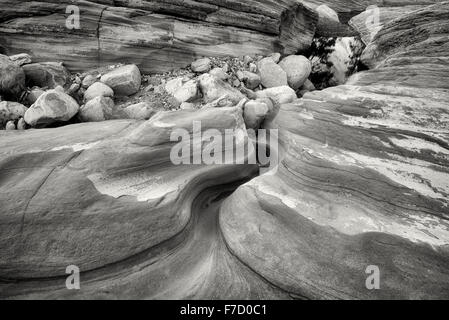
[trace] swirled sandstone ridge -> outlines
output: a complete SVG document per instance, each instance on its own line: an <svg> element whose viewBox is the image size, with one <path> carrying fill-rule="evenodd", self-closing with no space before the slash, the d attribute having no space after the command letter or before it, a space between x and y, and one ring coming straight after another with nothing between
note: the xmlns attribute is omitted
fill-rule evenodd
<svg viewBox="0 0 449 320"><path fill-rule="evenodd" d="M174 127L193 132L192 121L201 121L203 130L245 129L241 108L232 107L158 113L148 121L119 120L79 124L50 129L0 132L0 297L9 299L64 298L279 299L319 299L449 298L449 36L449 1L410 11L384 24L368 45L362 58L370 70L355 74L345 85L307 93L303 98L283 106L264 127L280 131L280 162L277 168L257 178L258 165L174 165L170 159L173 143L169 137ZM77 265L81 271L81 290L67 290L65 283L67 265ZM380 289L370 291L365 284L370 265L380 269ZM241 144L248 144L247 139L235 139ZM85 2L93 10L100 6Z"/></svg>
<svg viewBox="0 0 449 320"><path fill-rule="evenodd" d="M283 105L276 119L269 127L280 129L284 156L277 172L256 178L236 191L222 206L220 224L231 251L254 270L272 283L293 294L315 298L449 298L449 292L449 154L448 61L449 3L425 8L405 15L386 24L365 51L364 60L373 69L354 75L346 85L307 94L295 103ZM380 290L367 290L365 286L365 271L368 266L379 266L383 280Z"/></svg>
<svg viewBox="0 0 449 320"><path fill-rule="evenodd" d="M239 108L219 108L202 110L160 113L147 122L123 120L77 125L57 129L29 130L22 135L2 133L1 169L1 223L0 296L12 298L254 298L284 298L288 296L255 274L228 251L218 228L218 210L223 198L236 188L237 184L256 175L258 167L254 165L174 165L169 158L174 143L169 140L174 127L192 132L192 120L201 121L203 130L245 129ZM65 288L66 266L72 264L78 266L82 272L82 290L70 291Z"/></svg>

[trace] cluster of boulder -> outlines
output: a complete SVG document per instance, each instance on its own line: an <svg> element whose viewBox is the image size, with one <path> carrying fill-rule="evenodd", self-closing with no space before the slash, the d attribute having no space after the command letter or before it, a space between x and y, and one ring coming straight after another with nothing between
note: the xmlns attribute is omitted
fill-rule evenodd
<svg viewBox="0 0 449 320"><path fill-rule="evenodd" d="M84 122L101 121L116 119L148 119L153 113L151 106L143 103L128 106L124 108L115 105L114 97L130 96L138 92L141 86L141 74L138 67L134 65L120 66L108 69L103 72L96 71L82 75L72 76L68 70L60 63L51 62L43 63L32 63L31 57L26 54L8 57L0 55L0 123L0 127L9 130L23 130L29 127L44 127L72 121Z"/></svg>
<svg viewBox="0 0 449 320"><path fill-rule="evenodd" d="M309 78L312 68L311 62L304 56L290 55L281 60L281 55L276 53L266 57L259 56L255 57L246 56L241 58L204 58L194 61L187 69L185 75L174 77L169 75L155 88L150 85L146 88L141 87L145 79L136 65L114 66L95 70L82 74L72 75L60 62L32 63L31 57L27 53L9 57L0 55L0 65L2 69L0 94L6 99L0 103L0 127L9 130L23 130L30 127L37 128L80 122L95 122L116 119L128 119L147 120L155 113L156 109L164 109L156 103L147 102L152 99L147 89L167 95L175 109L193 109L238 106L242 108L247 128L258 128L267 117L273 117L281 104L291 102L304 93L315 89ZM147 96L146 101L130 102L136 93ZM117 103L117 98L124 100L128 103Z"/></svg>
<svg viewBox="0 0 449 320"><path fill-rule="evenodd" d="M281 60L281 54L275 53L267 57L255 57L245 56L241 58L235 58L224 61L217 58L204 58L194 61L190 67L190 74L169 80L165 85L166 92L173 96L181 109L190 109L238 106L242 108L245 121L248 128L258 128L266 118L272 118L278 109L280 104L292 102L305 93L316 89L309 79L312 69L312 64L306 57L298 55L290 55Z"/></svg>

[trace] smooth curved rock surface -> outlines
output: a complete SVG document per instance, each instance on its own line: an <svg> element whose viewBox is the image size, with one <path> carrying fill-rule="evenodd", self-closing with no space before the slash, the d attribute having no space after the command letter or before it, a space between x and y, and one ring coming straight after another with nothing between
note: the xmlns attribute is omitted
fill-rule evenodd
<svg viewBox="0 0 449 320"><path fill-rule="evenodd" d="M449 3L429 7L404 16L386 25L367 49L366 57L374 69L355 75L346 85L306 94L303 99L282 107L276 119L267 127L279 129L282 148L282 160L277 170L255 179L238 189L221 207L220 223L226 242L233 253L268 281L293 294L310 298L351 299L449 299L449 134L448 37L440 34L449 32ZM380 290L367 290L365 269L371 265L379 266L381 277ZM393 37L399 39L397 46L391 45Z"/></svg>
<svg viewBox="0 0 449 320"><path fill-rule="evenodd" d="M325 37L349 37L356 36L361 33L363 39L367 39L371 33L366 31L375 28L379 29L384 22L398 17L402 14L416 10L435 3L444 2L444 0L391 0L387 1L381 0L307 0L303 2L305 6L316 12L319 16L316 32L316 36ZM378 11L369 10L369 8L374 6L380 10ZM380 12L378 18L374 16L374 13ZM339 20L335 19L335 15L331 10L337 14Z"/></svg>
<svg viewBox="0 0 449 320"><path fill-rule="evenodd" d="M270 284L234 257L227 249L218 226L218 213L221 202L238 186L233 184L248 179L257 173L258 165L206 165L174 166L169 157L171 148L170 135L174 127L192 131L192 120L202 121L203 130L214 128L222 132L226 129L245 129L241 112L238 108L215 109L159 113L147 122L122 120L68 126L55 129L29 130L20 135L3 132L0 137L5 146L0 152L0 200L2 204L0 219L0 297L5 298L151 298L288 299L288 294ZM82 290L69 291L65 287L65 269L68 264L76 264L82 271Z"/></svg>
<svg viewBox="0 0 449 320"><path fill-rule="evenodd" d="M277 169L236 187L257 175L258 167L254 165L175 166L169 159L171 147L170 136L174 128L184 128L191 133L193 121L202 120L203 129L245 129L240 108L224 108L158 113L148 121L123 120L74 125L53 129L1 132L0 169L0 298L11 299L50 298L207 299L383 299L388 298L449 299L449 71L448 64L449 2L407 14L386 24L366 49L363 59L372 69L355 75L344 86L306 93L303 99L293 101L294 91L288 87L272 88L256 93L273 99L275 111L285 101L274 120L265 122L267 127L280 131L280 163ZM81 267L82 290L67 290L65 269L70 263ZM380 290L367 290L365 268L373 265L380 268Z"/></svg>

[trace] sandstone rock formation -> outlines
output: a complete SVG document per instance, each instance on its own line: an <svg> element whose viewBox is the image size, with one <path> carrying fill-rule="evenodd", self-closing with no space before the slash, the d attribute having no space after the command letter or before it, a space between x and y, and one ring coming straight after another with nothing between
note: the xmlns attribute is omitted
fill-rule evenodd
<svg viewBox="0 0 449 320"><path fill-rule="evenodd" d="M390 298L421 299L449 297L449 210L449 144L448 75L447 61L449 38L441 35L442 30L449 31L449 3L429 7L403 16L386 25L367 49L364 60L374 69L355 75L346 85L306 94L302 100L282 106L277 118L267 127L279 129L283 154L277 171L255 179L238 189L222 206L220 220L224 236L233 254L273 284L294 295L311 298ZM371 265L379 266L383 278L380 290L367 290L365 286L366 268Z"/></svg>
<svg viewBox="0 0 449 320"><path fill-rule="evenodd" d="M304 5L317 13L319 17L316 31L316 35L322 37L347 37L358 36L360 31L363 30L361 34L363 38L366 38L368 29L378 28L378 24L382 25L385 21L393 19L407 12L419 9L432 4L445 1L446 0L419 0L415 1L405 0L391 0L387 1L381 0L308 0L302 1ZM380 12L379 20L373 15L375 11L371 9L367 9L375 6ZM356 20L350 21L354 16L361 14Z"/></svg>
<svg viewBox="0 0 449 320"><path fill-rule="evenodd" d="M406 0L387 0L389 1L381 0L332 0L304 0L305 4L311 8L315 9L320 6L325 5L337 12L341 22L345 23L349 21L352 17L363 12L370 6L374 5L378 7L398 8L406 6L415 6L417 10L423 7L421 6L428 6L440 2L444 2L444 0L412 0L414 1Z"/></svg>
<svg viewBox="0 0 449 320"><path fill-rule="evenodd" d="M362 59L370 70L353 75L345 85L307 93L314 87L306 81L301 89L305 96L298 100L294 89L286 85L254 91L242 88L251 101L221 78L205 73L198 78L199 89L208 103L204 109L156 113L149 121L119 120L71 125L54 129L0 132L0 299L449 299L449 1L407 12L393 20L384 21L376 36L364 39L368 44ZM123 28L135 37L143 23L160 17L156 32L172 27L172 19L184 25L198 20L207 29L226 24L229 29L211 34L227 41L225 35L240 37L246 31L259 40L262 31L269 44L288 40L282 28L300 27L283 25L279 34L269 28L286 19L291 22L303 14L291 8L291 1L262 1L267 5L252 14L253 2L226 1L224 6L208 12L212 1L114 1L115 7L83 2L90 20L101 7L100 50L93 53L103 52L107 33L110 46L133 42L135 38L118 38L115 28ZM231 145L224 141L223 148L212 155L223 158L228 151L240 161L255 155L251 140L245 128L256 128L263 122L265 128L279 130L279 150L270 145L270 153L279 152L278 167L258 177L259 164L176 164L173 160L191 163L202 154L199 151L210 148L210 140L202 134L212 129L222 135L232 128ZM44 17L65 1L22 3L2 11L0 31L11 30L20 22L17 19L39 20L34 12L32 17L23 17L32 5ZM311 7L325 3L339 14L340 22L364 10L367 5L382 1L308 1ZM26 112L41 112L45 123L53 112L52 99L65 95L60 88L47 92ZM67 265L75 265L81 269L82 285L80 290L66 290ZM381 286L379 290L368 290L366 286L367 266L380 268ZM188 61L184 52L174 54L173 46L164 51L166 38L151 59L168 59L170 53ZM178 78L160 88L176 92L191 79ZM148 105L131 106L130 114L152 113ZM20 34L11 38L24 45L31 40ZM134 58L142 53L139 47L129 48ZM212 108L224 101L235 107ZM389 5L401 5L405 0L388 1ZM167 60L153 68L168 68ZM167 18L167 11L176 12L176 18ZM431 0L414 1L417 5L428 4ZM290 16L276 16L273 12L290 13ZM105 21L121 21L118 25L108 25ZM90 21L92 27L98 25L98 19ZM249 152L237 153L240 146ZM88 43L78 50L88 50ZM183 43L196 43L198 38ZM132 25L132 32L123 26Z"/></svg>
<svg viewBox="0 0 449 320"><path fill-rule="evenodd" d="M307 47L310 43L315 31L317 16L313 11L304 8L302 4L295 0L278 1L274 0L249 1L236 0L226 1L219 5L207 0L199 0L184 2L174 0L162 1L131 1L127 0L113 1L81 1L77 3L81 11L80 29L66 29L66 7L73 4L70 0L48 1L27 1L1 0L0 27L0 50L9 54L27 52L32 54L36 62L52 60L64 61L72 72L86 70L103 65L108 65L118 62L137 63L143 72L163 72L188 65L198 57L209 56L238 56L248 54L266 54L277 51L290 54ZM57 31L58 37L53 36Z"/></svg>
<svg viewBox="0 0 449 320"><path fill-rule="evenodd" d="M23 136L2 135L1 166L2 181L0 197L3 204L1 222L0 297L77 297L106 298L119 297L152 298L175 297L286 298L285 294L278 292L232 256L227 250L218 230L218 209L223 195L234 190L232 183L255 176L257 165L207 165L175 166L170 160L171 149L175 142L170 142L172 128L184 128L193 133L192 120L202 121L202 130L213 129L223 132L227 129L244 129L241 110L236 107L204 110L161 113L147 122L120 120L25 132ZM65 290L65 266L69 260L83 269L83 289L77 292ZM120 285L114 279L126 277L123 270L131 277ZM244 140L237 140L237 144L245 144ZM104 281L104 290L98 290ZM179 280L166 281L166 277ZM198 287L198 280L204 284ZM204 272L210 275L203 277ZM10 200L16 194L17 198Z"/></svg>

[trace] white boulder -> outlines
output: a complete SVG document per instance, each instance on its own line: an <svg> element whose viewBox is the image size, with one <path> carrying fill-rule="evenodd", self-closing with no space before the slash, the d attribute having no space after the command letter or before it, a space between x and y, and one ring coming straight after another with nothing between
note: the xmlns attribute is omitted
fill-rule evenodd
<svg viewBox="0 0 449 320"><path fill-rule="evenodd" d="M101 77L100 81L109 86L114 91L115 95L120 96L128 96L136 93L139 91L141 84L141 74L139 68L134 64L120 67L111 71L107 73Z"/></svg>

